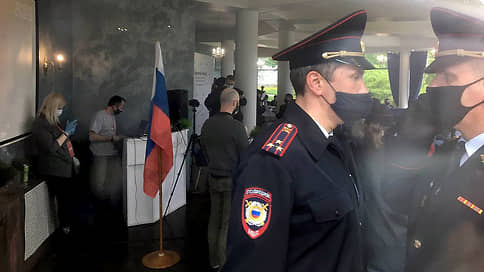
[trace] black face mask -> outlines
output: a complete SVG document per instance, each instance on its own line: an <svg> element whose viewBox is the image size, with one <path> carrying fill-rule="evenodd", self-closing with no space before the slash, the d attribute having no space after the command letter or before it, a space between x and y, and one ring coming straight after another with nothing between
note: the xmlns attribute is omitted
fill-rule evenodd
<svg viewBox="0 0 484 272"><path fill-rule="evenodd" d="M113 112L115 115L119 115L119 114L123 112L118 108L115 109L113 106Z"/></svg>
<svg viewBox="0 0 484 272"><path fill-rule="evenodd" d="M355 121L359 120L368 116L370 112L372 107L373 101L370 94L354 94L338 92L336 94L336 103L331 106L336 113L344 122L346 126L351 126Z"/></svg>
<svg viewBox="0 0 484 272"><path fill-rule="evenodd" d="M476 107L484 103L484 101L470 107L466 107L461 104L461 97L466 88L484 79L484 77L465 85L454 86L427 87L427 92L429 96L429 106L433 116L432 117L440 129L448 129L452 128L464 118L466 114Z"/></svg>

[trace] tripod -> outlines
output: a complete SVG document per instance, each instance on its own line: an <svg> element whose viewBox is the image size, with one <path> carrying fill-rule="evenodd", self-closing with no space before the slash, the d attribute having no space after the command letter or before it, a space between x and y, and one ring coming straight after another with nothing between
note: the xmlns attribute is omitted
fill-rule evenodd
<svg viewBox="0 0 484 272"><path fill-rule="evenodd" d="M195 142L198 138L199 137L196 133L196 112L197 112L196 108L200 105L198 101L194 99L190 100L190 102L192 109L193 118L192 131L189 141L188 142L181 165L178 171L176 179L164 212L163 217L165 217L167 213L169 207L174 193L177 185L186 160L189 153L192 155L191 157L192 159L190 169L190 174L191 172L193 163L193 146ZM198 175L199 176L200 174L200 169ZM191 180L191 174L190 175L190 182ZM197 178L197 184L198 182L198 176ZM203 157L202 160L204 159Z"/></svg>

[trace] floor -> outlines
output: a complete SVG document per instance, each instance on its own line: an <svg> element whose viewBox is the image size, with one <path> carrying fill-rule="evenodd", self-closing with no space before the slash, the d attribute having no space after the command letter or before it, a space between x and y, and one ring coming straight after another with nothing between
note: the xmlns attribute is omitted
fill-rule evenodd
<svg viewBox="0 0 484 272"><path fill-rule="evenodd" d="M102 219L97 219L91 224L79 224L78 228L73 230L67 238L57 232L54 241L54 252L44 259L33 269L37 272L60 271L160 271L146 268L142 264L141 260L144 255L159 248L159 223L145 225L127 228L105 213ZM187 205L167 216L163 222L164 248L177 251L181 257L180 263L162 271L210 271L208 263L208 252L206 238L209 209L209 197L205 194L189 194L187 198Z"/></svg>

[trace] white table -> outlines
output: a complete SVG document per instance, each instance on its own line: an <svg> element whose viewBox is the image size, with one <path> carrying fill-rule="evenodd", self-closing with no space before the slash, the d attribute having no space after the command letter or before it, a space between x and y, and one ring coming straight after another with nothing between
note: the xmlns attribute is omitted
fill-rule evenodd
<svg viewBox="0 0 484 272"><path fill-rule="evenodd" d="M124 209L125 217L128 226L133 226L155 222L159 220L159 195L154 199L144 194L143 189L143 175L147 138L143 137L141 138L130 138L125 141L123 160L123 178L124 182L123 191ZM174 161L173 166L163 183L163 212L164 212L174 185L176 178L181 166L185 150L188 143L187 134L188 130L178 131L172 133ZM168 214L178 209L186 204L186 173L184 164L168 210Z"/></svg>

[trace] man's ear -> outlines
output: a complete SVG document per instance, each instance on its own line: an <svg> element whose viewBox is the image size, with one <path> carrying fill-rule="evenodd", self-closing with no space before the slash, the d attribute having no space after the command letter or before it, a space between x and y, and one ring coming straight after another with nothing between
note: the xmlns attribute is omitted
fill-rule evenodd
<svg viewBox="0 0 484 272"><path fill-rule="evenodd" d="M480 101L484 101L484 79L479 82L480 84L480 92L481 96L480 97Z"/></svg>
<svg viewBox="0 0 484 272"><path fill-rule="evenodd" d="M323 77L322 78L321 74L315 71L311 71L306 74L306 82L307 90L317 96L323 95L323 91L325 86L323 85L327 84Z"/></svg>

